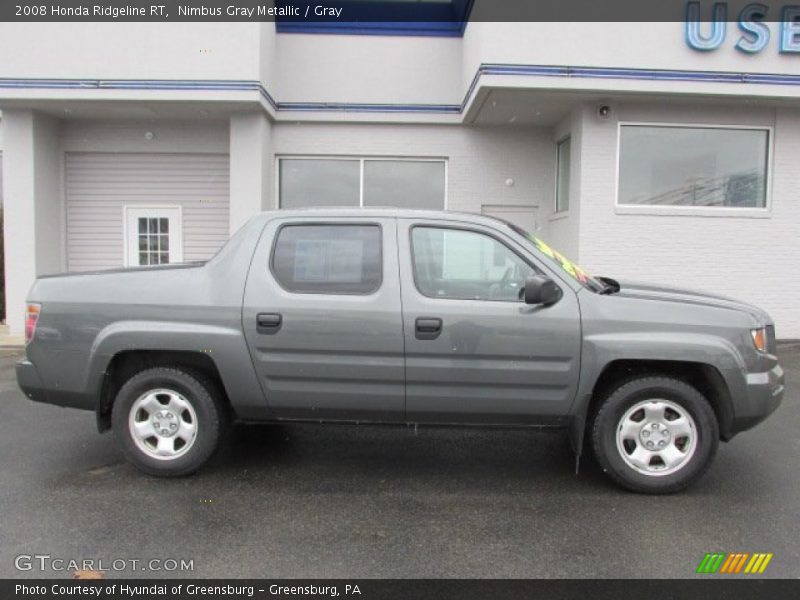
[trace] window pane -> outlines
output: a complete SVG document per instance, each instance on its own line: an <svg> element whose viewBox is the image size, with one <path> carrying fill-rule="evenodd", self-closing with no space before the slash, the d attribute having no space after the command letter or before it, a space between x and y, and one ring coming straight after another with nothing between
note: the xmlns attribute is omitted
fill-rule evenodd
<svg viewBox="0 0 800 600"><path fill-rule="evenodd" d="M286 290L302 293L367 294L379 288L382 277L381 254L381 229L375 225L292 225L281 228L275 248L272 264L275 277Z"/></svg>
<svg viewBox="0 0 800 600"><path fill-rule="evenodd" d="M569 137L558 144L557 151L557 176L556 199L556 212L567 211L569 207L569 189L571 156L571 141Z"/></svg>
<svg viewBox="0 0 800 600"><path fill-rule="evenodd" d="M164 234L169 233L169 219L167 218L160 218L159 221L159 233Z"/></svg>
<svg viewBox="0 0 800 600"><path fill-rule="evenodd" d="M519 301L519 291L527 278L536 273L535 269L501 242L487 235L471 231L425 227L415 227L412 231L412 239L415 281L420 292L426 296L443 298L485 300Z"/></svg>
<svg viewBox="0 0 800 600"><path fill-rule="evenodd" d="M145 234L149 231L148 230L147 226L148 220L147 218L138 218L138 232L141 234Z"/></svg>
<svg viewBox="0 0 800 600"><path fill-rule="evenodd" d="M626 125L621 128L620 153L619 204L676 206L765 207L766 197L768 131L764 130L639 126Z"/></svg>
<svg viewBox="0 0 800 600"><path fill-rule="evenodd" d="M366 160L364 164L364 206L388 206L408 208L442 210L444 206L445 186L445 166L443 161L412 161Z"/></svg>
<svg viewBox="0 0 800 600"><path fill-rule="evenodd" d="M280 186L280 208L296 208L318 206L359 206L360 162L355 160L295 159L279 159L280 172L279 176Z"/></svg>

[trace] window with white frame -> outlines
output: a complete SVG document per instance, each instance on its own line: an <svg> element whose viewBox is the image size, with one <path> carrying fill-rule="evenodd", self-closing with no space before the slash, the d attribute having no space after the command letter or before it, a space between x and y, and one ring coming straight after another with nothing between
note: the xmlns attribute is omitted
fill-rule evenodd
<svg viewBox="0 0 800 600"><path fill-rule="evenodd" d="M281 157L278 164L279 202L280 208L295 208L321 206L386 206L440 210L445 207L446 187L446 163L443 159L329 158Z"/></svg>
<svg viewBox="0 0 800 600"><path fill-rule="evenodd" d="M571 140L569 136L557 143L557 168L556 191L556 201L555 212L566 212L569 208L570 179L571 161L570 157L571 151Z"/></svg>
<svg viewBox="0 0 800 600"><path fill-rule="evenodd" d="M180 207L132 207L128 206L124 208L125 218L125 233L126 239L125 266L148 266L182 262L182 228Z"/></svg>
<svg viewBox="0 0 800 600"><path fill-rule="evenodd" d="M765 208L767 201L770 130L765 128L740 128L709 126L686 126L635 124L620 124L618 190L618 205L756 208Z"/></svg>

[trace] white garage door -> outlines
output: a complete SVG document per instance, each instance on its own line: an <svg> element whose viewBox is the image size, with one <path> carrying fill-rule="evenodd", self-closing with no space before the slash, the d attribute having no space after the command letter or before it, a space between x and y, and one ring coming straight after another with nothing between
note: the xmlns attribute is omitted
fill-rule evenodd
<svg viewBox="0 0 800 600"><path fill-rule="evenodd" d="M229 228L229 156L217 154L71 153L66 154L67 266L70 271L112 268L128 265L204 260L213 255L227 240ZM170 216L171 231L164 231L164 215ZM131 221L131 213L146 221Z"/></svg>

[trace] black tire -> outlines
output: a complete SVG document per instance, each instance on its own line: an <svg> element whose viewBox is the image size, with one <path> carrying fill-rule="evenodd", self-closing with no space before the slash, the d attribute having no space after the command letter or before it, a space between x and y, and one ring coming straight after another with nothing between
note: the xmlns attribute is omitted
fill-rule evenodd
<svg viewBox="0 0 800 600"><path fill-rule="evenodd" d="M592 444L597 459L604 471L619 485L634 492L653 494L667 494L682 490L701 477L710 465L716 453L719 441L719 426L714 412L708 401L697 389L678 379L664 376L641 376L625 382L611 392L603 401L595 415L591 429ZM639 403L651 399L665 400L677 405L691 417L695 424L696 443L693 453L676 466L674 472L657 474L640 472L622 456L626 444L636 444L641 442L622 440L623 450L618 449L617 431L625 414ZM655 458L653 462L656 469L661 468L660 458Z"/></svg>
<svg viewBox="0 0 800 600"><path fill-rule="evenodd" d="M112 425L118 443L128 460L145 473L156 476L177 477L189 475L201 468L213 455L227 427L228 413L218 387L201 373L169 367L155 367L137 373L122 386L115 399L112 410ZM134 404L148 392L157 389L163 389L175 392L179 397L190 404L196 418L196 431L188 448L177 456L158 459L147 453L134 438L128 423Z"/></svg>

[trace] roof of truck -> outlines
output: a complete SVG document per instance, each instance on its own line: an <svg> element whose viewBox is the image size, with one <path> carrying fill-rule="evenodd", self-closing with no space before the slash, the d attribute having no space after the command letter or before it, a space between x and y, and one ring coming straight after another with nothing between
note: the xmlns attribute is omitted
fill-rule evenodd
<svg viewBox="0 0 800 600"><path fill-rule="evenodd" d="M378 217L401 218L419 218L464 221L486 220L496 223L506 223L501 219L487 215L462 211L409 209L388 207L318 207L265 211L263 214L269 217L302 217L309 216L332 217Z"/></svg>

